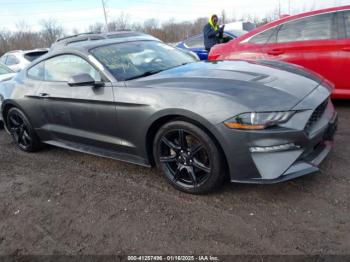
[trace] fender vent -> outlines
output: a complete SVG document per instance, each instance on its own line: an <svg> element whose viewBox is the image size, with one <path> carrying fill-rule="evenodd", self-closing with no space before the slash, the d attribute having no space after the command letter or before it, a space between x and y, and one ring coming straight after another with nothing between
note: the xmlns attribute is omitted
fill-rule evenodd
<svg viewBox="0 0 350 262"><path fill-rule="evenodd" d="M321 118L326 110L327 107L329 102L329 98L328 98L316 108L312 114L305 127L305 131L308 133L312 128L315 123Z"/></svg>

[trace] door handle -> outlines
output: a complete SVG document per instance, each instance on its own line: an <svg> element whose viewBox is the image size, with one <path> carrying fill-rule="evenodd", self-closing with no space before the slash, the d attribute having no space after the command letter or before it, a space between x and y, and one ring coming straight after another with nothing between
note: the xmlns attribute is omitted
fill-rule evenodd
<svg viewBox="0 0 350 262"><path fill-rule="evenodd" d="M39 96L43 98L47 98L51 96L47 93L39 93Z"/></svg>
<svg viewBox="0 0 350 262"><path fill-rule="evenodd" d="M346 47L342 48L343 52L344 51L350 52L350 47Z"/></svg>
<svg viewBox="0 0 350 262"><path fill-rule="evenodd" d="M280 49L273 49L266 52L270 55L280 55L284 53L284 51Z"/></svg>

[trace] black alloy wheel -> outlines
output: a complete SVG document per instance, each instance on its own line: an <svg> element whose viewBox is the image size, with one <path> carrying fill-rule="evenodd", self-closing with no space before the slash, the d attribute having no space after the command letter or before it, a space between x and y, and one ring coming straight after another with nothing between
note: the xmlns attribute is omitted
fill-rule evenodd
<svg viewBox="0 0 350 262"><path fill-rule="evenodd" d="M24 151L28 152L32 152L37 150L40 146L40 142L35 133L30 123L27 118L22 112L22 111L16 108L11 108L8 113L6 119L7 128L12 136L14 141L19 148Z"/></svg>
<svg viewBox="0 0 350 262"><path fill-rule="evenodd" d="M178 189L189 193L198 194L205 193L213 189L222 181L223 175L221 171L222 165L221 155L215 144L209 136L200 128L190 123L181 121L177 121L169 123L162 127L156 136L154 147L155 157L157 164L163 171L169 182Z"/></svg>

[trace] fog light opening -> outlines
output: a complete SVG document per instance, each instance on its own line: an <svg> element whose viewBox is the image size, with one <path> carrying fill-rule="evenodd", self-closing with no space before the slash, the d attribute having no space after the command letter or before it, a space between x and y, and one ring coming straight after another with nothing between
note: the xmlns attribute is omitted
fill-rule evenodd
<svg viewBox="0 0 350 262"><path fill-rule="evenodd" d="M275 145L277 146L259 147L250 147L250 152L254 153L258 153L275 152L292 150L296 150L301 148L302 147L293 143L287 143L289 144Z"/></svg>

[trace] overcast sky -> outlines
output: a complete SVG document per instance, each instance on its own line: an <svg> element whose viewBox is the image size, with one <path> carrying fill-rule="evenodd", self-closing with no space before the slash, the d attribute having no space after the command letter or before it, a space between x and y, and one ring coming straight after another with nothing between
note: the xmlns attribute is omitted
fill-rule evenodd
<svg viewBox="0 0 350 262"><path fill-rule="evenodd" d="M289 4L291 12L298 13L313 8L322 8L345 5L350 5L350 0L240 0L173 0L105 0L108 13L108 19L112 20L122 12L128 16L131 22L142 22L147 19L156 18L161 22L166 21L172 18L177 21L192 20L198 17L206 17L213 13L219 14L224 9L228 17L233 17L240 18L248 15L262 17L273 12L280 1L283 15L289 13ZM16 30L16 24L23 22L27 24L34 30L40 29L40 20L47 19L55 19L68 31L76 28L81 31L85 31L89 25L98 22L104 22L101 0L0 0L0 29Z"/></svg>

